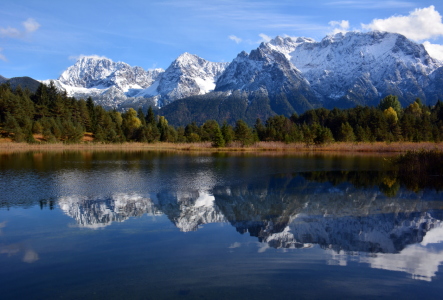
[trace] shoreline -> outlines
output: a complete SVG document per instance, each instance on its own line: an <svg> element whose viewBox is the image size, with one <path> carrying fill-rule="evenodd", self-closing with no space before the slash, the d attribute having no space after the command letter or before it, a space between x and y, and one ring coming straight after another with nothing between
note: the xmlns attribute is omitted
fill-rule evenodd
<svg viewBox="0 0 443 300"><path fill-rule="evenodd" d="M388 153L403 153L408 151L429 150L438 150L443 151L443 142L436 143L432 142L421 142L417 143L407 142L396 142L388 143L384 142L364 143L342 143L338 142L326 145L314 146L308 146L303 143L296 143L286 144L282 142L259 142L252 145L243 147L239 144L234 143L227 147L217 148L211 147L211 142L199 143L134 143L112 144L95 144L91 143L69 144L58 143L52 144L34 144L7 142L2 142L0 145L0 152L17 152L40 151L163 151L186 152L221 152L225 153L234 152L267 152L292 153L296 152L311 153L328 153L333 152L346 154L359 153L387 154Z"/></svg>

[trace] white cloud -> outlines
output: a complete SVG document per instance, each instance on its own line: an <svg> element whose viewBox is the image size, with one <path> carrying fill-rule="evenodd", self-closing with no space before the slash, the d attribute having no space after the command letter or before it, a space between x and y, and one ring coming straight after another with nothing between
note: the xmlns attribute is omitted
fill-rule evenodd
<svg viewBox="0 0 443 300"><path fill-rule="evenodd" d="M94 55L85 55L81 54L79 55L73 55L68 57L69 61L70 60L76 61L82 58L87 58L104 59L110 59L104 56Z"/></svg>
<svg viewBox="0 0 443 300"><path fill-rule="evenodd" d="M2 60L6 62L7 60L7 59L1 52L3 50L1 47L0 49L0 60ZM1 228L2 228L0 225L0 235L1 233ZM5 223L5 222L1 223L0 224L1 225Z"/></svg>
<svg viewBox="0 0 443 300"><path fill-rule="evenodd" d="M40 26L38 22L31 18L28 18L27 20L22 23L24 30L20 30L16 28L10 27L4 28L0 28L0 37L21 38L28 34L35 32Z"/></svg>
<svg viewBox="0 0 443 300"><path fill-rule="evenodd" d="M341 20L343 21L330 21L329 24L332 28L332 30L331 34L344 33L345 33L349 30L350 26L349 21L345 20Z"/></svg>
<svg viewBox="0 0 443 300"><path fill-rule="evenodd" d="M265 34L261 33L259 35L261 38L262 39L258 42L265 42L265 43L270 41L272 38L269 36Z"/></svg>
<svg viewBox="0 0 443 300"><path fill-rule="evenodd" d="M18 29L9 27L7 28L0 28L0 37L4 37L19 38L21 36L21 32Z"/></svg>
<svg viewBox="0 0 443 300"><path fill-rule="evenodd" d="M241 243L237 242L235 242L228 247L231 249L237 248L241 247Z"/></svg>
<svg viewBox="0 0 443 300"><path fill-rule="evenodd" d="M242 39L234 35L230 35L228 38L231 40L232 40L238 44L242 41Z"/></svg>
<svg viewBox="0 0 443 300"><path fill-rule="evenodd" d="M435 7L431 5L428 8L416 9L407 16L392 16L386 19L375 19L369 24L361 24L363 29L372 30L376 30L399 33L404 35L410 39L418 41L431 38L436 38L443 35L443 28L442 17L439 12L435 10Z"/></svg>
<svg viewBox="0 0 443 300"><path fill-rule="evenodd" d="M443 61L443 45L436 44L432 44L428 41L425 41L423 44L430 56L436 59L441 60Z"/></svg>
<svg viewBox="0 0 443 300"><path fill-rule="evenodd" d="M25 28L25 29L27 33L31 33L37 30L41 25L32 18L28 18L25 22L22 23Z"/></svg>
<svg viewBox="0 0 443 300"><path fill-rule="evenodd" d="M273 38L263 33L261 33L259 34L260 40L256 41L248 39L243 41L244 40L234 35L230 35L228 38L231 40L232 40L238 44L242 42L253 45L262 43L263 42L267 43L268 42Z"/></svg>
<svg viewBox="0 0 443 300"><path fill-rule="evenodd" d="M32 263L40 259L37 253L33 250L27 250L23 258L23 262L30 263Z"/></svg>

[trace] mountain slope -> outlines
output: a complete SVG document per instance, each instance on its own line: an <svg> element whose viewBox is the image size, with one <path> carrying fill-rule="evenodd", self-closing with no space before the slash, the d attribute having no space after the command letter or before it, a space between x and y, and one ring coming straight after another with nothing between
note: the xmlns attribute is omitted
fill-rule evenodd
<svg viewBox="0 0 443 300"><path fill-rule="evenodd" d="M16 89L19 85L22 89L27 89L32 92L36 91L40 84L40 82L32 78L24 76L25 77L15 77L8 79L2 76L0 76L0 84L7 83L11 86L12 89Z"/></svg>
<svg viewBox="0 0 443 300"><path fill-rule="evenodd" d="M122 103L133 97L140 91L151 86L163 71L162 69L156 69L147 71L140 67L134 67L122 62L115 62L106 58L92 56L88 57L86 56L80 58L75 64L62 73L58 80L54 80L54 84L60 89L66 91L68 95L78 98L86 98L90 96L99 104L107 108L115 108ZM154 105L154 101L150 104ZM48 80L43 83L48 83Z"/></svg>
<svg viewBox="0 0 443 300"><path fill-rule="evenodd" d="M80 98L92 97L97 103L109 108L114 107L133 105L144 106L143 101L148 101L150 105L161 106L180 98L207 93L214 89L216 80L228 64L224 63L215 63L207 61L195 55L184 53L175 60L166 71L162 69L146 70L139 67L134 67L122 62L114 62L110 59L97 57L82 57L72 66L62 73L58 80L53 81L59 89L66 90L69 96Z"/></svg>
<svg viewBox="0 0 443 300"><path fill-rule="evenodd" d="M203 121L208 118L225 119L233 115L253 120L258 117L280 114L288 116L295 112L299 114L309 109L320 107L333 108L346 108L358 105L377 105L382 98L390 94L397 95L404 108L418 97L425 103L431 105L443 97L443 62L430 57L423 46L409 40L400 34L374 31L366 33L356 32L341 33L325 37L320 43L308 38L278 37L248 53L242 52L230 63L214 63L188 53L181 54L166 70L158 69L145 71L141 68L99 57L83 57L65 71L55 83L59 88L67 91L68 95L80 98L92 97L97 103L109 108L122 109L155 106L175 115L181 115L181 110L174 114L173 109L183 109L196 118ZM236 93L242 113L232 111L236 105L226 105L223 100ZM217 115L205 113L196 103L211 100L211 108ZM184 100L177 104L173 103L180 99Z"/></svg>
<svg viewBox="0 0 443 300"><path fill-rule="evenodd" d="M323 103L327 107L360 104L375 105L382 97L392 94L397 95L404 106L412 102L418 97L425 101L433 96L426 89L432 82L431 74L442 66L441 62L430 57L423 46L413 42L399 34L375 31L367 33L354 32L342 33L325 37L321 42L305 41L288 38L283 39L279 37L268 43L269 47L284 54L309 82L312 88Z"/></svg>
<svg viewBox="0 0 443 300"><path fill-rule="evenodd" d="M228 65L228 63L220 63L210 62L195 55L184 53L177 58L165 71L158 82L157 94L161 100L161 104L166 104L178 99L196 95L202 95L214 90L216 81Z"/></svg>
<svg viewBox="0 0 443 300"><path fill-rule="evenodd" d="M299 113L320 106L311 88L309 83L303 76L282 53L273 49L267 44L261 44L260 47L252 51L249 55L245 52L240 53L228 67L217 82L216 91L232 91L239 90L250 93L259 91L263 94L268 94L270 101L270 106L275 113L280 114L291 115L294 111Z"/></svg>

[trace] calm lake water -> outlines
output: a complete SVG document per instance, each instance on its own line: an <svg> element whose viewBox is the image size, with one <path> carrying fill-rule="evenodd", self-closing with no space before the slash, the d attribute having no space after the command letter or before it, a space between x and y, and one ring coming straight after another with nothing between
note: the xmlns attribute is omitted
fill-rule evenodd
<svg viewBox="0 0 443 300"><path fill-rule="evenodd" d="M443 197L437 180L430 173L429 181L401 177L393 167L389 157L314 155L238 155L218 154L188 155L148 152L94 152L38 153L0 154L0 299L296 299L370 298L441 299L443 292Z"/></svg>

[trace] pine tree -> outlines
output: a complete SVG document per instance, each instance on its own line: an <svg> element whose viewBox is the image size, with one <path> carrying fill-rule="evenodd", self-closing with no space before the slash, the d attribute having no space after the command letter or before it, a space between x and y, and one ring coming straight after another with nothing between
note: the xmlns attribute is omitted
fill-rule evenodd
<svg viewBox="0 0 443 300"><path fill-rule="evenodd" d="M153 110L151 106L150 106L148 110L147 114L145 118L146 120L146 124L149 124L156 125L157 122L156 117Z"/></svg>
<svg viewBox="0 0 443 300"><path fill-rule="evenodd" d="M221 128L221 131L226 145L232 142L235 136L234 130L231 125L228 124L226 120L225 120Z"/></svg>
<svg viewBox="0 0 443 300"><path fill-rule="evenodd" d="M338 133L339 141L347 142L351 142L355 141L356 138L352 126L347 122L344 123L343 122Z"/></svg>
<svg viewBox="0 0 443 300"><path fill-rule="evenodd" d="M242 120L241 119L236 122L235 130L234 128L235 136L235 140L240 141L243 146L250 145L252 144L254 140L253 139L252 132L248 125Z"/></svg>
<svg viewBox="0 0 443 300"><path fill-rule="evenodd" d="M146 126L147 122L146 121L145 116L141 107L140 107L137 112L137 117L140 119L141 123L142 126Z"/></svg>
<svg viewBox="0 0 443 300"><path fill-rule="evenodd" d="M397 116L400 116L402 112L402 108L397 96L389 95L388 95L379 102L378 108L382 111L384 111L390 107L397 113Z"/></svg>

